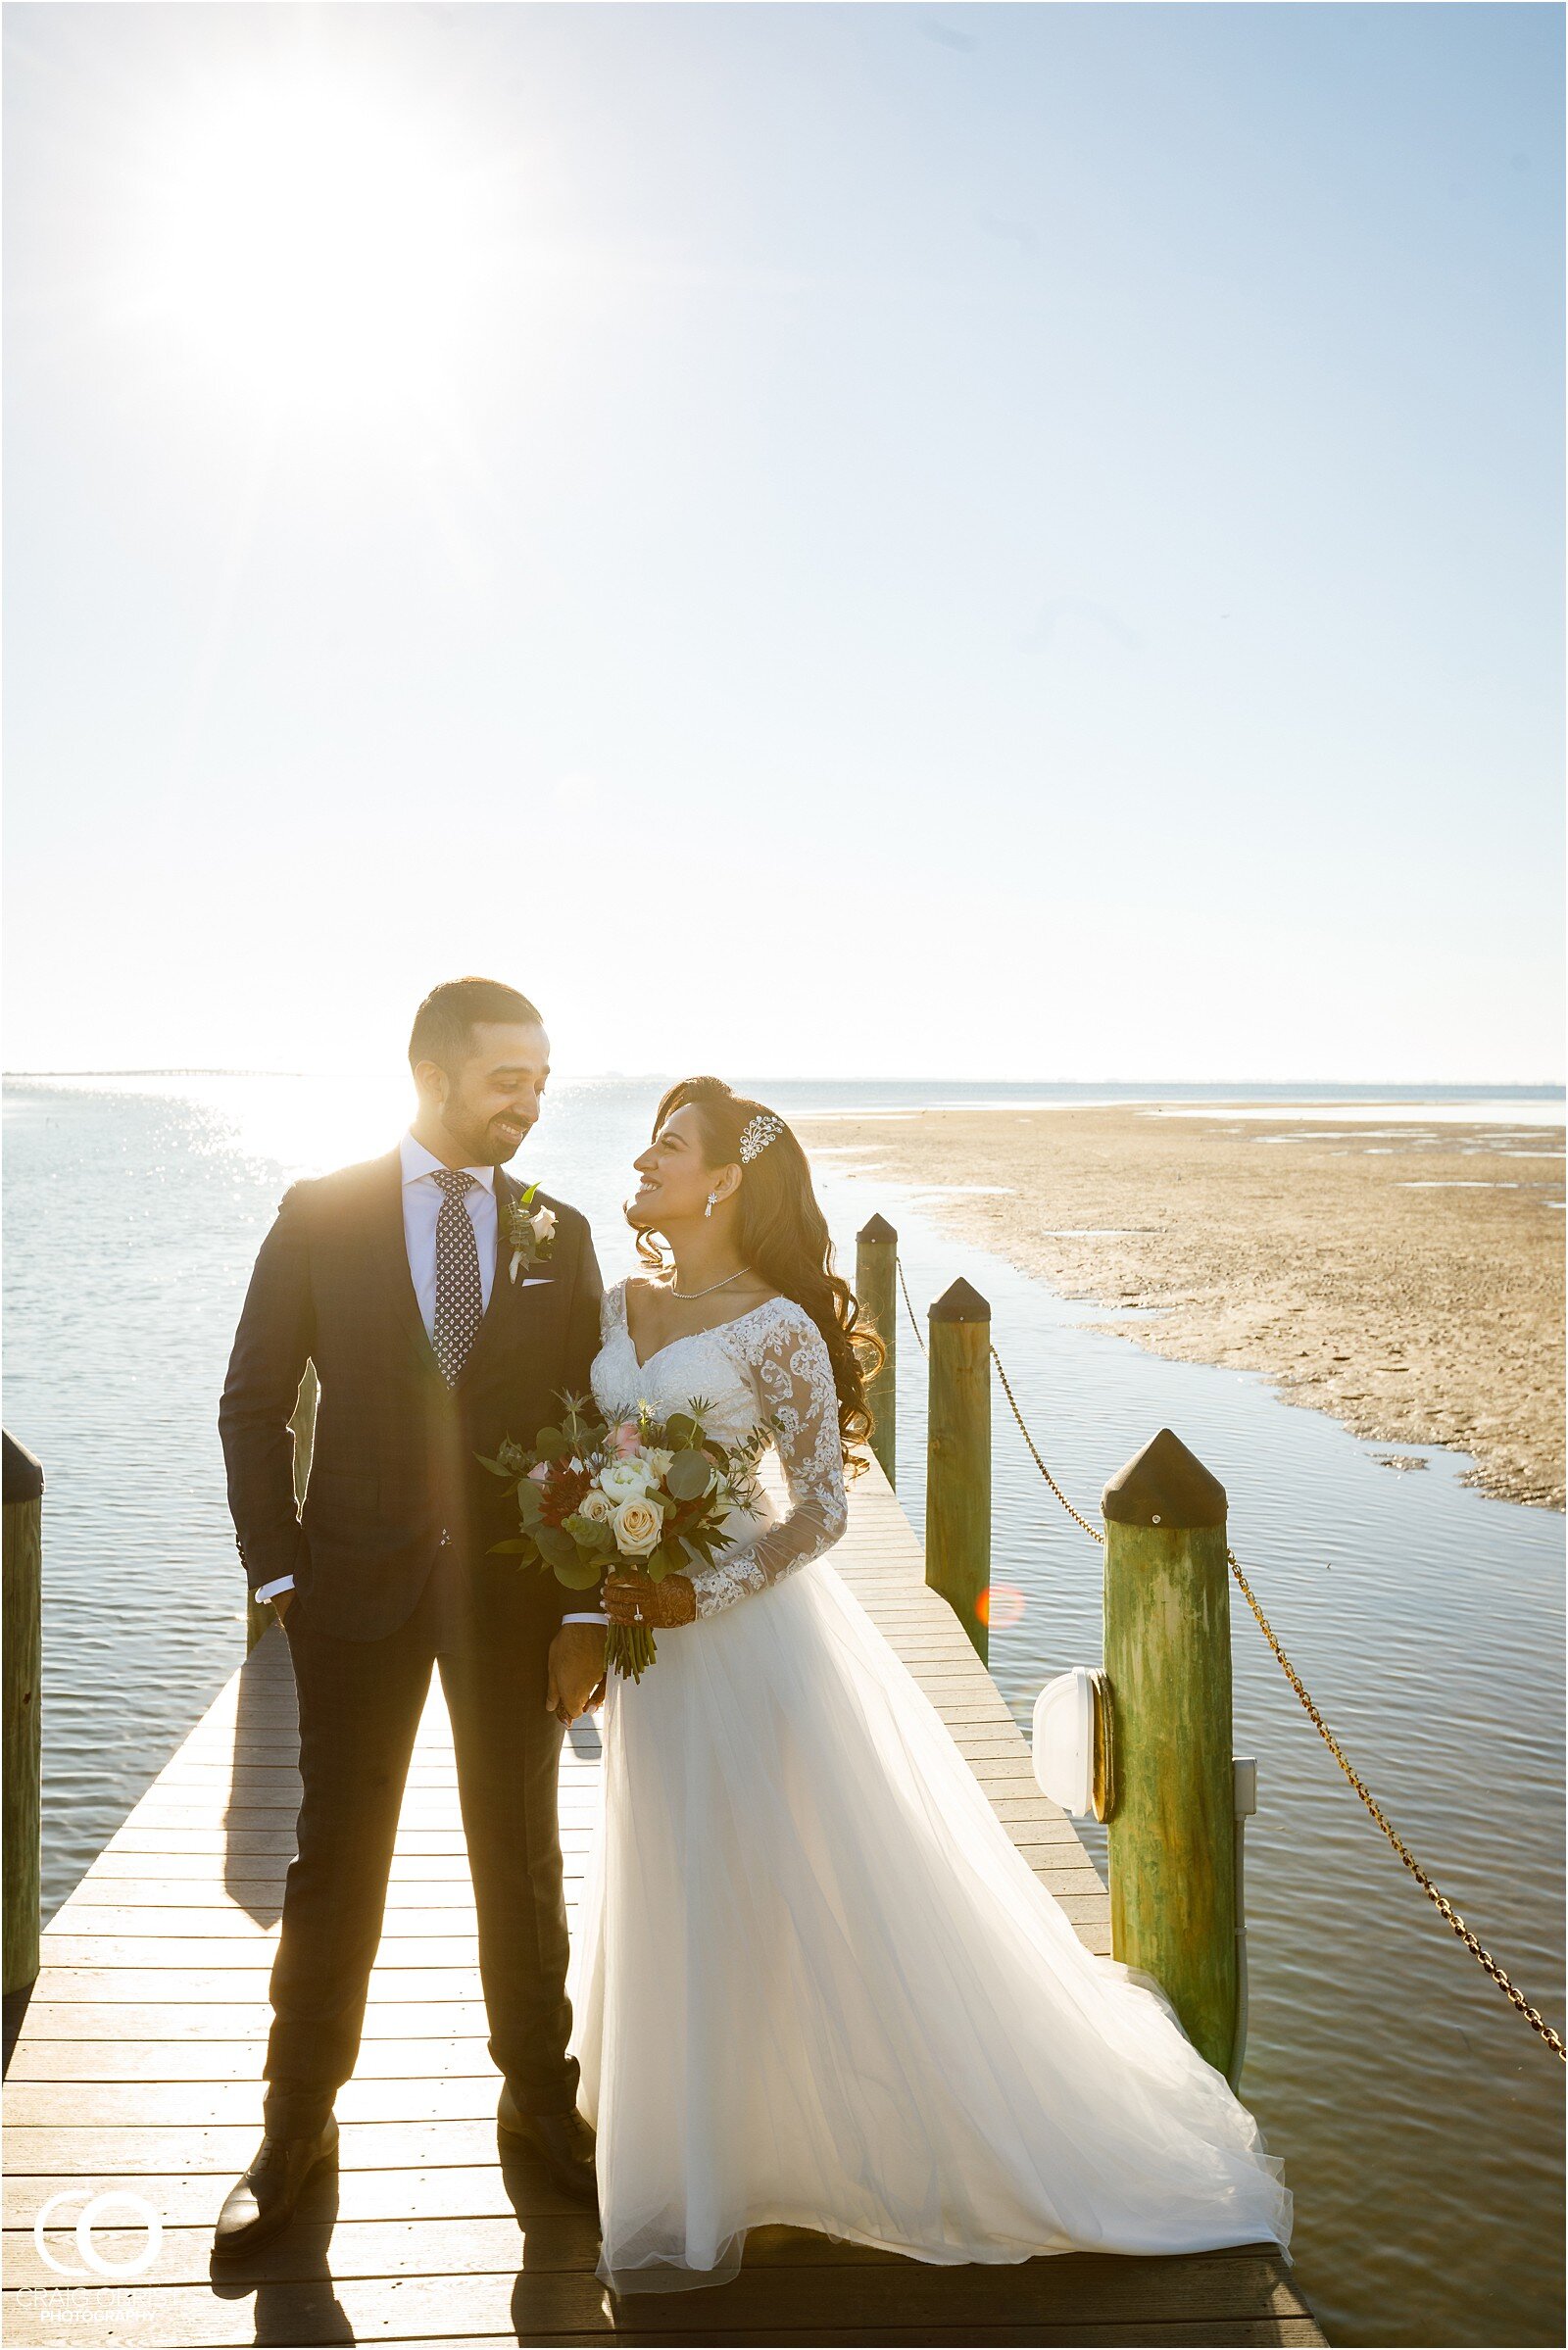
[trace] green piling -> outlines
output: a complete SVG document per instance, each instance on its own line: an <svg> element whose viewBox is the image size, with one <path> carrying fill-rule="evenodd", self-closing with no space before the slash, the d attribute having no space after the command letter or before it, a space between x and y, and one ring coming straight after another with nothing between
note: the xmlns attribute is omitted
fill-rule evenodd
<svg viewBox="0 0 1568 2350"><path fill-rule="evenodd" d="M987 1662L991 1535L991 1449L990 1307L988 1301L960 1277L929 1310L929 1392L926 1515L926 1582L951 1603L982 1660Z"/></svg>
<svg viewBox="0 0 1568 2350"><path fill-rule="evenodd" d="M1235 1844L1232 1758L1232 1687L1225 1490L1169 1430L1164 1430L1104 1488L1104 1652L1114 1722L1117 1787L1108 1832L1113 1955L1160 1982L1196 2047L1223 2073L1229 2067L1236 2028Z"/></svg>
<svg viewBox="0 0 1568 2350"><path fill-rule="evenodd" d="M878 1212L858 1233L856 1297L863 1316L885 1346L883 1366L867 1385L867 1400L875 1421L869 1446L891 1484L897 1483L897 1398L896 1376L898 1275L896 1229Z"/></svg>

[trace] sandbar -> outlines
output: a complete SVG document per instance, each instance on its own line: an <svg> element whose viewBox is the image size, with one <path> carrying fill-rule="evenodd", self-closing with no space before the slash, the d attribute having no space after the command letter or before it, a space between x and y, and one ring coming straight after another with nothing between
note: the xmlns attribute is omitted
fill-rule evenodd
<svg viewBox="0 0 1568 2350"><path fill-rule="evenodd" d="M918 1111L888 1119L838 1115L794 1122L812 1155L866 1180L867 1215L876 1206L875 1176L921 1188L919 1210L1074 1298L1151 1310L1152 1319L1120 1326L1127 1338L1167 1356L1262 1372L1289 1401L1330 1412L1362 1438L1396 1445L1452 1447L1474 1457L1466 1478L1497 1497L1562 1509L1564 1498L1564 1197L1562 1126L1462 1119L1402 1104L1377 1114L1238 1102L1233 1105L1020 1106ZM1419 1456L1401 1453L1389 1466L1420 1466Z"/></svg>

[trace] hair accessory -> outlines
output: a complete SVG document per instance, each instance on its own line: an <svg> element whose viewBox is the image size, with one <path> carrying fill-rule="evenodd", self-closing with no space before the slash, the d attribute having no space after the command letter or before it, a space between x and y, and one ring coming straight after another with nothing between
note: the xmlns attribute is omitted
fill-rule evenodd
<svg viewBox="0 0 1568 2350"><path fill-rule="evenodd" d="M750 1163L785 1130L784 1121L773 1113L764 1110L754 1116L742 1134L739 1145L739 1158L744 1163Z"/></svg>

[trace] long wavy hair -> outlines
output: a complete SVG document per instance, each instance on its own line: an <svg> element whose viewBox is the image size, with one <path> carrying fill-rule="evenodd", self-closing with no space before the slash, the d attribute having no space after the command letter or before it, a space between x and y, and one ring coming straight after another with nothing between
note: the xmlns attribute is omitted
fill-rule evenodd
<svg viewBox="0 0 1568 2350"><path fill-rule="evenodd" d="M787 1124L744 1169L737 1199L737 1243L744 1262L777 1291L801 1304L821 1332L832 1365L846 1471L856 1476L867 1465L862 1451L874 1425L864 1387L884 1361L885 1347L870 1326L860 1324L858 1301L835 1268L831 1235L815 1196L807 1155ZM717 1077L697 1076L672 1085L659 1103L653 1130L655 1138L670 1115L688 1105L696 1111L706 1159L714 1168L740 1162L740 1140L752 1118L768 1113L760 1102L737 1095ZM639 1256L651 1270L665 1270L668 1261L655 1234L639 1229L636 1244Z"/></svg>

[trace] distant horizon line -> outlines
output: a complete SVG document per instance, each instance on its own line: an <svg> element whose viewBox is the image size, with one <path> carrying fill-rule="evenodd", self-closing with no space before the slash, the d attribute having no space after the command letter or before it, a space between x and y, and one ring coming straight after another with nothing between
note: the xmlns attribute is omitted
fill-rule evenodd
<svg viewBox="0 0 1568 2350"><path fill-rule="evenodd" d="M1325 1077L1133 1079L1104 1076L1093 1079L1043 1077L879 1076L864 1072L846 1076L782 1076L755 1081L765 1084L1013 1086L1046 1087L1140 1086L1158 1091L1195 1086L1227 1086L1239 1092L1257 1087L1330 1087L1374 1092L1384 1089L1568 1095L1565 1080L1404 1079L1356 1080ZM46 1078L172 1076L319 1077L365 1078L393 1072L368 1068L330 1070L209 1064L171 1064L146 1066L15 1069L0 1070L0 1082ZM653 1083L670 1080L671 1071L585 1070L556 1083L601 1082Z"/></svg>

